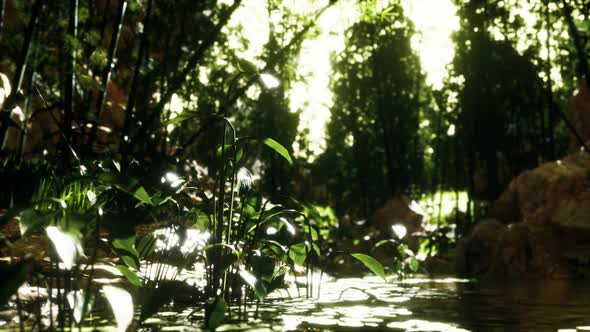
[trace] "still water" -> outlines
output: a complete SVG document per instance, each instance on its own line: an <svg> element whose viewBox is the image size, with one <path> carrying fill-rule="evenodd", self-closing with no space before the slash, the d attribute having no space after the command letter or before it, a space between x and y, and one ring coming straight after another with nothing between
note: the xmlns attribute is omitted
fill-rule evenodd
<svg viewBox="0 0 590 332"><path fill-rule="evenodd" d="M253 308L248 323L229 323L221 326L218 331L448 331L590 331L590 283L554 280L550 281L529 281L485 283L453 278L415 278L402 281L387 281L373 277L332 280L322 283L320 297L312 300L298 297L291 291L292 298L284 291L275 293L260 305L257 312ZM155 318L150 319L148 329L175 331L198 330L200 317L194 314L194 308L172 309L168 312L162 312Z"/></svg>

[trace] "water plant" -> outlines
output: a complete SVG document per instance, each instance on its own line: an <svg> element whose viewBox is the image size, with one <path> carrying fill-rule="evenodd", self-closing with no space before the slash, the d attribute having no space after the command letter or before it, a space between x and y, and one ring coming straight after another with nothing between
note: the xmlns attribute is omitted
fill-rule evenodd
<svg viewBox="0 0 590 332"><path fill-rule="evenodd" d="M260 302L272 291L286 286L285 277L289 273L297 278L300 267L304 267L305 297L315 296L312 272L322 254L322 235L327 233L321 222L323 218L313 205L287 197L277 204L254 189L252 175L241 160L250 144L263 144L292 164L292 159L284 147L272 139L238 138L232 123L227 118L216 117L223 125L224 131L219 148L220 165L212 187L205 187L192 180L189 174L180 175L173 171L165 171L159 183L149 183L138 163L124 165L112 158L81 163L70 172L61 173L58 169L49 170L52 176L41 178L30 204L15 207L4 214L0 222L7 223L17 215L23 239L33 236L49 239L49 266L34 260L22 260L10 265L6 292L3 303L26 281L33 287L46 289L47 297L36 304L35 325L46 328L81 326L87 323L93 308L107 301L111 303L118 328L123 330L134 321L145 321L179 295L187 287L174 282L188 268L203 270L201 284L193 286L192 304L200 303L204 311L204 325L214 330L233 309L246 315L246 307ZM107 267L115 268L114 276L120 276L105 285L97 279L97 273ZM356 254L357 258L382 277L383 271L378 262L366 255ZM133 316L133 304L141 307L139 317ZM182 120L201 115L188 113ZM19 317L22 325L26 320L27 314Z"/></svg>

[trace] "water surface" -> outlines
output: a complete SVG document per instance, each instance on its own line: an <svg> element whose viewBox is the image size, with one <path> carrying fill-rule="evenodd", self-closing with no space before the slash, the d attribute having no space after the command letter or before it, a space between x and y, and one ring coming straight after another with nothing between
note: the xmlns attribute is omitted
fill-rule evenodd
<svg viewBox="0 0 590 332"><path fill-rule="evenodd" d="M261 331L556 331L572 331L590 329L590 282L555 281L481 282L452 278L415 278L402 281L385 281L373 277L332 280L322 283L320 297L312 299L298 298L292 289L290 293L293 298L285 291L276 292L260 305L257 312L252 308L249 313L250 318L247 323L230 323L219 327L220 331L254 330ZM167 326L166 330L198 330L200 314L188 316L193 310L185 308L182 312L164 312L150 322L155 325Z"/></svg>

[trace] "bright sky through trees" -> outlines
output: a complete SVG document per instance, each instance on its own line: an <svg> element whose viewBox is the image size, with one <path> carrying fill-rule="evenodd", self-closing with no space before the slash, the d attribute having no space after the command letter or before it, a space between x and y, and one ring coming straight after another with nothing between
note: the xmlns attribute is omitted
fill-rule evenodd
<svg viewBox="0 0 590 332"><path fill-rule="evenodd" d="M456 15L456 9L451 0L403 0L402 3L406 14L414 23L418 32L412 40L412 46L419 54L423 70L427 73L427 83L431 85L437 90L441 88L443 79L446 74L446 65L451 62L454 55L454 45L451 39L451 34L459 28L459 21Z"/></svg>
<svg viewBox="0 0 590 332"><path fill-rule="evenodd" d="M332 93L329 87L330 80L333 75L331 60L332 54L342 51L345 44L345 31L360 18L360 12L355 0L341 0L322 15L317 23L320 33L316 38L305 39L298 61L297 73L303 78L292 84L289 91L291 112L300 112L299 135L305 135L304 139L309 143L306 150L296 141L293 146L295 155L311 162L325 150L325 127L330 118L330 108L332 104ZM402 0L406 14L414 23L418 32L412 41L412 45L419 53L423 69L427 76L427 82L437 89L442 88L442 80L446 73L446 66L452 59L454 52L454 46L451 39L451 33L458 28L458 20L455 7L450 0ZM237 54L256 64L261 65L258 57L268 39L268 14L265 0L245 1L232 17L229 27L242 26L242 36L230 37L230 47L237 49L240 37L248 40L249 45ZM326 5L328 1L306 0L296 0L283 3L297 13L306 13L310 15Z"/></svg>

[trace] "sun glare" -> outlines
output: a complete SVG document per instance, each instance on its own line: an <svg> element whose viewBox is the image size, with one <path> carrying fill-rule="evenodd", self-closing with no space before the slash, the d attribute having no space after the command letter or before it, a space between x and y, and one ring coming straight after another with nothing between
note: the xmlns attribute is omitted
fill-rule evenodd
<svg viewBox="0 0 590 332"><path fill-rule="evenodd" d="M451 61L454 55L454 45L451 39L451 34L459 28L459 20L456 14L456 8L451 0L403 0L402 3L405 13L415 25L417 33L412 40L412 46L417 52L420 58L422 67L426 75L426 79L428 84L432 85L434 89L438 90L442 88L443 80L447 73L446 67Z"/></svg>
<svg viewBox="0 0 590 332"><path fill-rule="evenodd" d="M297 71L304 79L294 84L289 92L290 102L290 108L292 112L300 112L299 124L298 128L299 136L293 145L294 155L305 159L310 163L326 149L325 127L330 118L330 111L333 95L329 87L331 77L333 73L330 59L332 54L343 50L345 43L345 32L358 18L358 10L353 0L339 2L323 14L317 23L321 33L314 39L308 39L303 42L302 49L298 61ZM307 148L301 147L298 142L302 137L308 144Z"/></svg>
<svg viewBox="0 0 590 332"><path fill-rule="evenodd" d="M332 55L343 50L345 46L345 31L360 19L360 12L356 0L341 0L326 10L317 22L318 35L314 38L306 38L303 42L297 64L296 72L301 79L292 83L287 93L290 101L290 111L299 113L298 136L293 145L294 156L313 162L326 148L326 137L325 128L330 119L330 109L333 103L333 95L329 85L334 74L331 62ZM454 54L454 46L451 39L451 33L458 28L458 19L456 15L456 9L451 0L404 0L402 3L407 16L414 22L418 33L412 41L412 45L420 56L422 67L427 77L427 83L439 90L442 86L442 81L446 73L446 66L451 60ZM234 14L228 25L228 29L240 28L240 34L230 34L229 45L240 57L253 63L260 68L265 67L260 56L268 39L269 23L266 1L246 1ZM307 0L291 0L283 3L295 15L311 15L327 4L328 0L323 1ZM307 142L307 146L300 146L300 141ZM380 1L379 4L385 5L388 1ZM248 45L244 45L244 40L248 40ZM271 23L274 21L271 14Z"/></svg>

